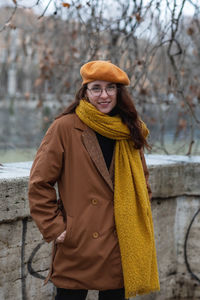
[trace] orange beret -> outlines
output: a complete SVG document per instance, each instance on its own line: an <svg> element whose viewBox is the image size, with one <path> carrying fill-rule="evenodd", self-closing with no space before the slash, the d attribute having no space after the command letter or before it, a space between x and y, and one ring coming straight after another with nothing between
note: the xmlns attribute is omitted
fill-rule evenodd
<svg viewBox="0 0 200 300"><path fill-rule="evenodd" d="M121 69L109 61L103 61L100 60L96 61L91 61L85 64L81 67L80 72L81 75L83 80L82 84L85 84L93 81L100 80L116 83L120 83L125 85L129 85L130 81L126 73Z"/></svg>

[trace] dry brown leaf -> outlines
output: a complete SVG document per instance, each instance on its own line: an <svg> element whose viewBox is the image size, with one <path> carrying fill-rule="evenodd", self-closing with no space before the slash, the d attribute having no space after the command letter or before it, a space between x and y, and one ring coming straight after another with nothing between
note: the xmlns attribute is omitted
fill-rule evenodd
<svg viewBox="0 0 200 300"><path fill-rule="evenodd" d="M70 82L66 81L65 84L65 85L68 89L70 86Z"/></svg>
<svg viewBox="0 0 200 300"><path fill-rule="evenodd" d="M180 119L178 125L180 129L185 129L187 126L187 121L184 119Z"/></svg>
<svg viewBox="0 0 200 300"><path fill-rule="evenodd" d="M24 94L25 100L27 100L27 102L30 98L30 94L31 93L27 92Z"/></svg>
<svg viewBox="0 0 200 300"><path fill-rule="evenodd" d="M43 83L44 79L40 77L41 78L37 78L35 81L34 86L37 87L41 85Z"/></svg>
<svg viewBox="0 0 200 300"><path fill-rule="evenodd" d="M148 90L147 89L143 87L143 88L140 89L140 94L143 95L148 95Z"/></svg>
<svg viewBox="0 0 200 300"><path fill-rule="evenodd" d="M63 1L62 6L65 7L69 8L70 6L70 4L65 2L64 3Z"/></svg>
<svg viewBox="0 0 200 300"><path fill-rule="evenodd" d="M169 75L168 80L168 85L171 86L172 84L172 79Z"/></svg>
<svg viewBox="0 0 200 300"><path fill-rule="evenodd" d="M12 29L16 29L16 26L10 22L6 22L8 23L5 23L5 27L10 27Z"/></svg>
<svg viewBox="0 0 200 300"><path fill-rule="evenodd" d="M42 100L38 100L37 106L35 107L39 108L43 106L43 101Z"/></svg>
<svg viewBox="0 0 200 300"><path fill-rule="evenodd" d="M186 101L191 104L192 102L192 98L189 94L186 98Z"/></svg>
<svg viewBox="0 0 200 300"><path fill-rule="evenodd" d="M10 24L9 27L14 30L16 29L16 26L14 24Z"/></svg>
<svg viewBox="0 0 200 300"><path fill-rule="evenodd" d="M78 52L78 49L75 47L71 47L71 50L74 52Z"/></svg>
<svg viewBox="0 0 200 300"><path fill-rule="evenodd" d="M150 123L152 124L156 124L157 120L153 117L150 118Z"/></svg>
<svg viewBox="0 0 200 300"><path fill-rule="evenodd" d="M43 119L45 122L49 122L49 118L46 116L44 116Z"/></svg>
<svg viewBox="0 0 200 300"><path fill-rule="evenodd" d="M191 36L192 35L196 32L195 31L193 27L189 27L187 30L187 34Z"/></svg>
<svg viewBox="0 0 200 300"><path fill-rule="evenodd" d="M185 70L182 68L180 71L181 76L184 76L185 74Z"/></svg>
<svg viewBox="0 0 200 300"><path fill-rule="evenodd" d="M143 19L139 13L137 13L136 12L135 17L138 23L142 22L143 20Z"/></svg>

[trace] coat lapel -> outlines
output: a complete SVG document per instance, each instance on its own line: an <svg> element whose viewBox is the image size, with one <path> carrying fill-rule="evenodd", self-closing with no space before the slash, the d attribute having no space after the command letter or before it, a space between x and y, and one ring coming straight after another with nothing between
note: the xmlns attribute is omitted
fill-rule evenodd
<svg viewBox="0 0 200 300"><path fill-rule="evenodd" d="M111 175L108 170L98 141L95 133L92 129L87 126L77 117L75 127L82 130L82 139L83 143L91 158L94 164L98 170L101 175L104 179L111 189L113 192L113 183L111 177ZM110 172L112 170L114 168L110 168Z"/></svg>
<svg viewBox="0 0 200 300"><path fill-rule="evenodd" d="M83 142L91 158L102 177L103 177L112 190L113 190L113 185L110 174L107 168L101 149L94 131L89 128L82 133Z"/></svg>

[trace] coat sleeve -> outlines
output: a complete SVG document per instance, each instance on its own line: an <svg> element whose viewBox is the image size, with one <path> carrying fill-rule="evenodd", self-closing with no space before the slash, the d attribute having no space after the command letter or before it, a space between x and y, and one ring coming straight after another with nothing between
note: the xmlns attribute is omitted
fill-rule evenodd
<svg viewBox="0 0 200 300"><path fill-rule="evenodd" d="M143 149L140 149L140 155L143 167L145 177L146 181L147 188L149 196L150 202L152 198L152 193L151 188L149 182L149 172L147 167L146 162L144 155Z"/></svg>
<svg viewBox="0 0 200 300"><path fill-rule="evenodd" d="M29 198L30 212L32 217L36 223L45 240L48 242L55 240L66 228L63 216L58 206L57 199L56 191L54 186L61 173L63 158L64 149L62 141L62 138L57 121L54 121L47 132L41 144L37 153L31 169L29 183L29 189L28 194Z"/></svg>

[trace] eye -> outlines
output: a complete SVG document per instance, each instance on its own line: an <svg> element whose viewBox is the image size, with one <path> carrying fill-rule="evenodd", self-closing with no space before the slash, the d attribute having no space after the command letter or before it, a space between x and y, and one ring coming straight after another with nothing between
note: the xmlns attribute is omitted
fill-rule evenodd
<svg viewBox="0 0 200 300"><path fill-rule="evenodd" d="M91 90L95 92L97 92L101 91L101 88L99 87L92 87Z"/></svg>
<svg viewBox="0 0 200 300"><path fill-rule="evenodd" d="M110 85L112 86L108 86L107 89L108 91L112 91L116 89L116 86L114 85Z"/></svg>

